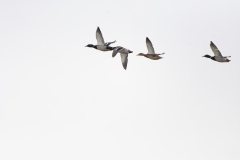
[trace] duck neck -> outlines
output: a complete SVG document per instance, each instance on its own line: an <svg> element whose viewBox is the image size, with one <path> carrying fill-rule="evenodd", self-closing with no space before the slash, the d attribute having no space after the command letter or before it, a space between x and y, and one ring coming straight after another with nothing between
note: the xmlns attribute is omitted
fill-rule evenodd
<svg viewBox="0 0 240 160"><path fill-rule="evenodd" d="M216 60L214 56L209 58L213 60L215 61Z"/></svg>

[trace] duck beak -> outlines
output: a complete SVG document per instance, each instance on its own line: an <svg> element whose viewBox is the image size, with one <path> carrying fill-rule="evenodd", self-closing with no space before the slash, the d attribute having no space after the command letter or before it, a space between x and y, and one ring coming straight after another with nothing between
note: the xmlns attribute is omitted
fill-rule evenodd
<svg viewBox="0 0 240 160"><path fill-rule="evenodd" d="M129 53L132 53L134 51L130 51L129 49Z"/></svg>

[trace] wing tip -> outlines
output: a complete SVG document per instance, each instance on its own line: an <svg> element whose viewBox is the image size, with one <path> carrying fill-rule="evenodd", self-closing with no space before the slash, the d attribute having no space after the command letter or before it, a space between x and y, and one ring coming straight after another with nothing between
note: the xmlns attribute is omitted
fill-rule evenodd
<svg viewBox="0 0 240 160"><path fill-rule="evenodd" d="M100 31L101 32L99 27L97 27L97 32Z"/></svg>
<svg viewBox="0 0 240 160"><path fill-rule="evenodd" d="M127 63L126 65L124 64L123 63L123 67L126 71L127 69Z"/></svg>

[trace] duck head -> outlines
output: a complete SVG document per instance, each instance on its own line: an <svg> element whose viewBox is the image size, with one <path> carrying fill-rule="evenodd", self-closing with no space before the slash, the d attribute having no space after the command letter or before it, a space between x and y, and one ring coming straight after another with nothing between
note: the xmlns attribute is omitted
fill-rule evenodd
<svg viewBox="0 0 240 160"><path fill-rule="evenodd" d="M88 47L93 48L95 46L93 44L89 44L84 47Z"/></svg>
<svg viewBox="0 0 240 160"><path fill-rule="evenodd" d="M137 56L145 56L143 53L139 53Z"/></svg>
<svg viewBox="0 0 240 160"><path fill-rule="evenodd" d="M209 55L205 55L201 57L211 58L211 56Z"/></svg>

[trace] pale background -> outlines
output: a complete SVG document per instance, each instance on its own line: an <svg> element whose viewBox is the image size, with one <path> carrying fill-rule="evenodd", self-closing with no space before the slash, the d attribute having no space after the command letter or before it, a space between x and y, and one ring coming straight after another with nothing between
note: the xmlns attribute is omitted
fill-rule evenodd
<svg viewBox="0 0 240 160"><path fill-rule="evenodd" d="M60 0L26 0L22 1L0 0L0 156L0 160L153 160L240 160L240 154L240 43L240 0L156 0L152 1L126 0L117 1L109 0ZM113 46L119 45L134 51L130 56L127 70L123 69L119 55L112 59L111 52L103 52L83 46L90 44L96 44L95 33L98 25L102 31L105 41L118 40ZM209 45L211 40L215 43L224 56L231 56L231 63L218 63L206 58L201 57L206 54L213 55ZM140 52L147 53L145 37L149 37L157 53L166 52L163 59L156 61L136 56Z"/></svg>

